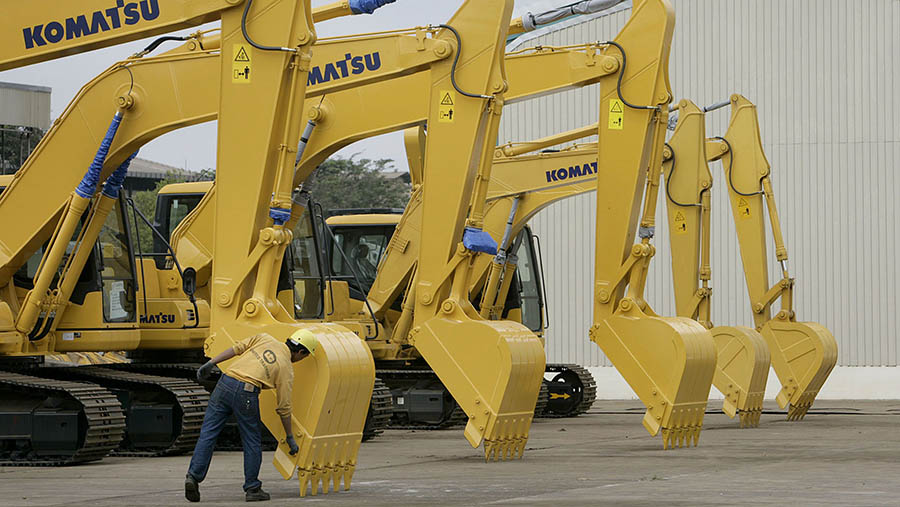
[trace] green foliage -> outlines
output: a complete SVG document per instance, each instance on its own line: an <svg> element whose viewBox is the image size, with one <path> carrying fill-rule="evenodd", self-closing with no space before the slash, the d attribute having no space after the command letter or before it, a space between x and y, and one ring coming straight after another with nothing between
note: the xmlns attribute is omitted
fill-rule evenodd
<svg viewBox="0 0 900 507"><path fill-rule="evenodd" d="M312 193L314 199L322 204L324 211L343 208L406 207L410 194L410 185L399 178L388 178L385 174L386 170L392 169L393 160L387 159L372 160L368 159L357 159L353 155L349 158L332 157L319 166L312 180L312 185L305 185Z"/></svg>

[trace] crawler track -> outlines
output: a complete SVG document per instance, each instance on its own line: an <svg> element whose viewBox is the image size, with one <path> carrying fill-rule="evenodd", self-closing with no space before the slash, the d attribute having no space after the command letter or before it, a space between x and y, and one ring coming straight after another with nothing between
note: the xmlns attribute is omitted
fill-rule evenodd
<svg viewBox="0 0 900 507"><path fill-rule="evenodd" d="M122 440L125 432L125 415L116 396L107 389L94 384L43 378L16 373L0 371L0 391L24 392L42 395L47 399L54 398L79 405L79 418L84 427L80 429L78 436L79 447L71 454L61 455L41 455L30 450L16 449L18 450L0 449L0 466L52 466L67 465L99 460L116 448ZM4 401L12 398L4 396Z"/></svg>
<svg viewBox="0 0 900 507"><path fill-rule="evenodd" d="M388 427L393 414L393 408L391 391L383 381L376 377L369 409L364 428L362 437L362 441L368 441L383 433L384 429Z"/></svg>
<svg viewBox="0 0 900 507"><path fill-rule="evenodd" d="M47 368L39 370L43 375L78 379L98 383L113 389L133 393L129 398L133 399L148 396L158 403L162 400L173 405L174 426L168 443L156 445L138 441L130 436L127 432L120 448L114 452L118 455L137 456L153 456L174 455L192 451L199 436L204 413L210 398L206 390L195 382L181 379L149 375L135 372L96 366L82 366L70 368Z"/></svg>
<svg viewBox="0 0 900 507"><path fill-rule="evenodd" d="M550 398L545 411L539 416L543 418L556 418L575 417L588 411L594 403L596 396L596 382L588 370L581 366L574 364L547 364L545 372L558 373L548 384Z"/></svg>

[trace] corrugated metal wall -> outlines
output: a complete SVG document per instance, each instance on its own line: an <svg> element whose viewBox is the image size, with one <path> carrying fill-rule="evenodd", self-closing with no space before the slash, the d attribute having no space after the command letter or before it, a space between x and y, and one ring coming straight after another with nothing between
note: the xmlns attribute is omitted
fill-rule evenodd
<svg viewBox="0 0 900 507"><path fill-rule="evenodd" d="M794 307L800 320L819 321L832 330L840 346L839 366L896 366L898 361L897 305L900 288L895 252L900 244L900 174L900 61L900 0L847 1L841 0L674 0L677 18L670 72L675 99L690 98L702 106L727 99L732 92L742 93L759 106L761 133L772 170L772 177L790 259L789 267L797 282ZM547 339L549 361L598 366L610 364L590 340L594 195L586 195L555 204L537 216L531 224L542 239L552 324ZM716 181L713 191L713 320L720 325L752 324L733 225L724 190L723 168L718 163L710 165ZM598 117L597 88L591 87L505 107L499 142L532 139L595 122ZM510 48L537 45L566 45L613 38L632 12L628 9L570 26L562 24L526 42L516 41ZM658 209L657 252L648 283L648 300L659 314L674 315L665 207L661 198ZM727 126L728 108L708 114L707 135L721 135Z"/></svg>
<svg viewBox="0 0 900 507"><path fill-rule="evenodd" d="M22 126L38 128L45 130L50 127L50 102L51 92L50 88L0 82L0 125Z"/></svg>

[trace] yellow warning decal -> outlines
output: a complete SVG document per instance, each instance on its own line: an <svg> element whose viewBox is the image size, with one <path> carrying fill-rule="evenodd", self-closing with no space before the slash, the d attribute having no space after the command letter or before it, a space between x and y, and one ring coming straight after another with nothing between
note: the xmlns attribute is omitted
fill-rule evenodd
<svg viewBox="0 0 900 507"><path fill-rule="evenodd" d="M687 231L686 217L684 215L681 211L677 211L674 220L674 229L677 234L685 234Z"/></svg>
<svg viewBox="0 0 900 507"><path fill-rule="evenodd" d="M232 83L247 84L251 83L252 65L252 50L249 45L241 44L233 44L233 58Z"/></svg>
<svg viewBox="0 0 900 507"><path fill-rule="evenodd" d="M751 208L747 200L741 197L738 202L738 210L739 216L743 219L748 219L752 216L751 212Z"/></svg>
<svg viewBox="0 0 900 507"><path fill-rule="evenodd" d="M446 90L441 90L439 96L439 115L438 120L442 123L453 123L455 116L455 92Z"/></svg>
<svg viewBox="0 0 900 507"><path fill-rule="evenodd" d="M610 99L609 108L609 117L608 128L614 130L622 130L624 127L624 114L623 103L617 99Z"/></svg>

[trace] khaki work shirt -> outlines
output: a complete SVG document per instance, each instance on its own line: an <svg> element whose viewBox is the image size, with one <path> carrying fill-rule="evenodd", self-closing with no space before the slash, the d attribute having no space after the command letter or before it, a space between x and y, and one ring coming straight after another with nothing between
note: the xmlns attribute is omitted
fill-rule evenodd
<svg viewBox="0 0 900 507"><path fill-rule="evenodd" d="M238 380L252 384L261 389L275 389L277 400L276 412L283 417L292 414L291 398L293 379L293 370L290 350L285 343L277 340L267 333L262 333L246 339L233 346L234 353L240 357L225 371L228 375Z"/></svg>

